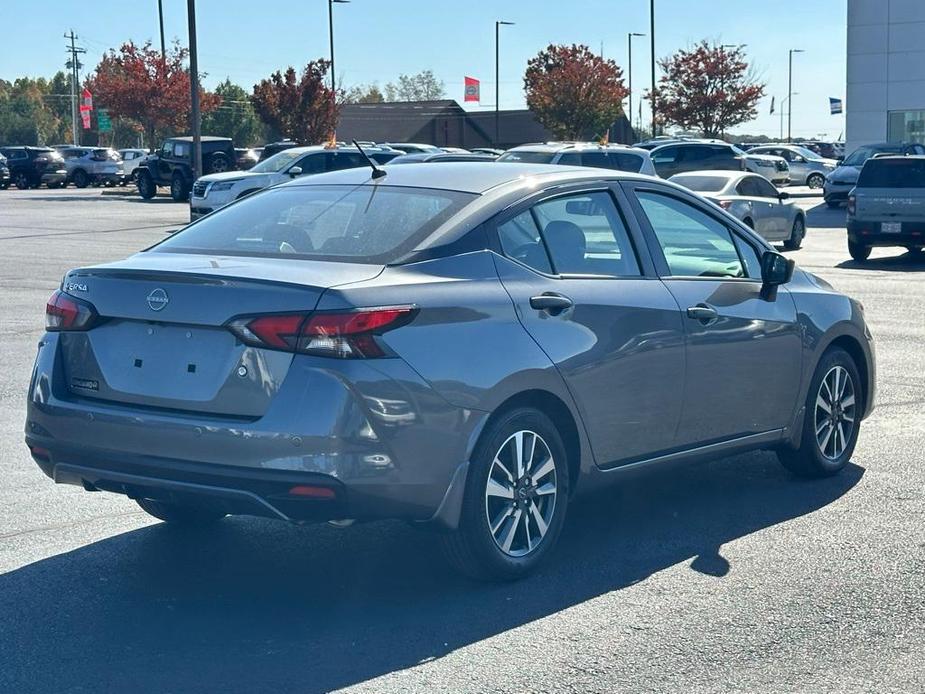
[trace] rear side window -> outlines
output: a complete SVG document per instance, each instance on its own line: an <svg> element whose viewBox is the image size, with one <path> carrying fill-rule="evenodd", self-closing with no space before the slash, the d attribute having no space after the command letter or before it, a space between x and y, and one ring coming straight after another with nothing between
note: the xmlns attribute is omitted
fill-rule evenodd
<svg viewBox="0 0 925 694"><path fill-rule="evenodd" d="M498 157L497 162L513 162L524 163L547 164L551 163L554 157L554 153L550 152L522 151L510 151Z"/></svg>
<svg viewBox="0 0 925 694"><path fill-rule="evenodd" d="M543 273L553 273L547 252L531 210L526 210L515 217L498 226L498 232L503 251L508 257L513 258Z"/></svg>
<svg viewBox="0 0 925 694"><path fill-rule="evenodd" d="M857 186L867 188L925 188L925 160L915 159L870 159L863 167L858 180Z"/></svg>
<svg viewBox="0 0 925 694"><path fill-rule="evenodd" d="M719 192L727 185L728 180L719 176L706 176L688 175L687 174L672 176L671 181L694 191L703 192Z"/></svg>
<svg viewBox="0 0 925 694"><path fill-rule="evenodd" d="M629 153L623 153L611 152L608 154L609 164L609 168L624 171L637 173L641 170L643 163L643 158L637 155Z"/></svg>
<svg viewBox="0 0 925 694"><path fill-rule="evenodd" d="M219 210L184 229L155 247L154 251L270 257L290 257L348 262L389 263L410 251L478 195L434 189L381 186L335 186L321 185L277 188L258 193Z"/></svg>
<svg viewBox="0 0 925 694"><path fill-rule="evenodd" d="M651 158L654 164L663 164L674 163L677 159L680 148L676 147L665 147L652 153Z"/></svg>

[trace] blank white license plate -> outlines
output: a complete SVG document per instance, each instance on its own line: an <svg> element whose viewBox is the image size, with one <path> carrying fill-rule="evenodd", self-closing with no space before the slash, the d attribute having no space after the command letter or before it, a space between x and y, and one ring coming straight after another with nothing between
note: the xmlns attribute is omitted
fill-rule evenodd
<svg viewBox="0 0 925 694"><path fill-rule="evenodd" d="M902 223L881 223L881 233L901 233L902 227Z"/></svg>

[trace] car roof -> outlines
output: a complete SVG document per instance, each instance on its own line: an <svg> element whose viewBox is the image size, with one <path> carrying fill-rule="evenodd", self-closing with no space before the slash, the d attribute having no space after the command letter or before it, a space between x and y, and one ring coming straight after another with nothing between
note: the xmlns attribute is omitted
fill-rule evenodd
<svg viewBox="0 0 925 694"><path fill-rule="evenodd" d="M206 142L223 141L231 142L233 140L227 137L213 136L207 136L205 135L200 138L202 142ZM176 137L166 138L167 140L191 142L193 141L193 136L178 136Z"/></svg>
<svg viewBox="0 0 925 694"><path fill-rule="evenodd" d="M603 144L589 141L585 142L580 141L570 142L553 142L533 143L528 143L511 148L506 151L522 152L526 151L531 152L550 152L594 150L620 151L641 154L646 152L642 148L616 143L611 143Z"/></svg>
<svg viewBox="0 0 925 694"><path fill-rule="evenodd" d="M360 167L301 178L285 183L280 187L316 185L359 185L370 182L380 185L441 189L480 194L502 186L538 183L545 185L592 180L636 179L651 180L649 176L613 170L556 165L485 162L447 162L437 166L421 163L412 163L400 166L386 167L387 175L376 179L371 179L369 167Z"/></svg>

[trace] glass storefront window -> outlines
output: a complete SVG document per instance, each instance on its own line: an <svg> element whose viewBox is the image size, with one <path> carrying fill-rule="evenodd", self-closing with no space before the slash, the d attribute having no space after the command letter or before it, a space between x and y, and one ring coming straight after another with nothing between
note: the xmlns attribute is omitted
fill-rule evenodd
<svg viewBox="0 0 925 694"><path fill-rule="evenodd" d="M909 142L925 144L925 110L917 110L913 111L893 111L888 114L888 142Z"/></svg>

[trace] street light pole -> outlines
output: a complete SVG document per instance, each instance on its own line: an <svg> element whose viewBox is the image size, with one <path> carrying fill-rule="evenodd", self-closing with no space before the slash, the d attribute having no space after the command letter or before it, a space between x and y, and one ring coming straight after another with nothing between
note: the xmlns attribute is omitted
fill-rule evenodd
<svg viewBox="0 0 925 694"><path fill-rule="evenodd" d="M787 141L788 143L792 141L791 134L792 99L792 59L794 53L801 53L805 51L802 49L790 49L788 55L788 99L787 134Z"/></svg>
<svg viewBox="0 0 925 694"><path fill-rule="evenodd" d="M194 179L199 178L202 174L201 124L198 67L198 58L195 11L195 0L187 0L188 18L190 74L191 94L191 113L193 144L193 165Z"/></svg>
<svg viewBox="0 0 925 694"><path fill-rule="evenodd" d="M650 58L651 80L650 101L652 118L651 123L652 130L651 137L657 136L656 127L656 120L657 108L656 103L655 48L655 0L650 0Z"/></svg>
<svg viewBox="0 0 925 694"><path fill-rule="evenodd" d="M335 70L334 41L333 16L333 4L347 4L351 0L328 0L330 58L331 80L331 89L332 115L336 110L336 93Z"/></svg>
<svg viewBox="0 0 925 694"><path fill-rule="evenodd" d="M499 139L499 111L500 98L499 59L499 47L500 25L513 25L513 22L503 21L495 21L495 76L496 80L495 103L495 130L494 145L497 146Z"/></svg>
<svg viewBox="0 0 925 694"><path fill-rule="evenodd" d="M628 80L629 84L628 103L628 107L630 128L632 129L632 110L633 103L632 96L633 92L632 83L632 41L633 37L642 37L646 34L632 32L627 34L628 38Z"/></svg>
<svg viewBox="0 0 925 694"><path fill-rule="evenodd" d="M162 0L158 0L159 27L160 33L161 56L162 62L166 63L165 37L164 32L164 26L163 11Z"/></svg>

